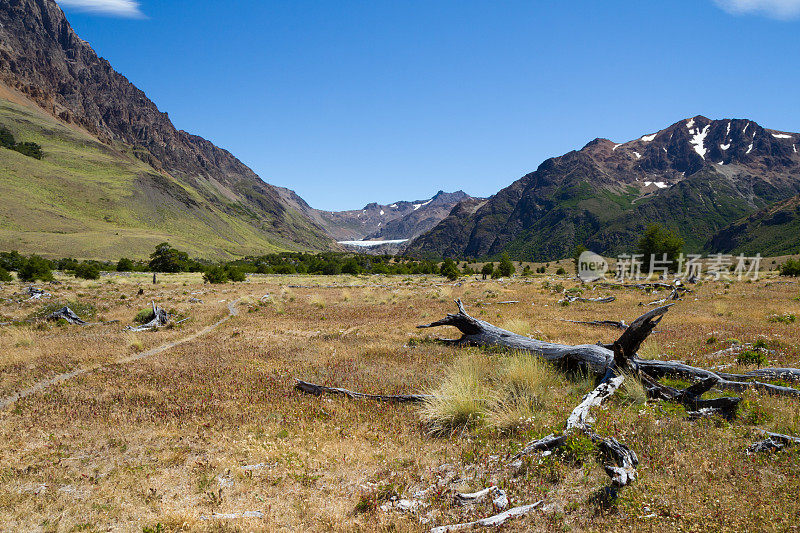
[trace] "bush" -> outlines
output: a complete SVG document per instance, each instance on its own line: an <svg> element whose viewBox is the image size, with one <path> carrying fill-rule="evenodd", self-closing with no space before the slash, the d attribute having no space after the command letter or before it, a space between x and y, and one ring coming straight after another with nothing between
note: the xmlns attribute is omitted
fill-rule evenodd
<svg viewBox="0 0 800 533"><path fill-rule="evenodd" d="M775 314L769 316L767 320L772 323L779 323L790 324L796 322L796 316L793 314L788 313L780 315Z"/></svg>
<svg viewBox="0 0 800 533"><path fill-rule="evenodd" d="M20 268L18 274L20 281L31 282L38 280L45 281L49 281L53 280L50 262L36 255L32 255L26 260Z"/></svg>
<svg viewBox="0 0 800 533"><path fill-rule="evenodd" d="M556 275L562 276L560 275L565 275L566 273L565 269L563 267L559 267L556 272Z"/></svg>
<svg viewBox="0 0 800 533"><path fill-rule="evenodd" d="M494 264L490 262L485 264L484 264L481 270L481 272L483 279L493 276L494 270Z"/></svg>
<svg viewBox="0 0 800 533"><path fill-rule="evenodd" d="M171 247L172 246L165 242L158 245L155 250L150 256L149 268L154 272L159 272L172 273L186 271L189 265L188 254L177 250Z"/></svg>
<svg viewBox="0 0 800 533"><path fill-rule="evenodd" d="M748 350L740 353L737 357L737 363L744 366L755 365L760 367L766 364L766 357L761 351L756 351Z"/></svg>
<svg viewBox="0 0 800 533"><path fill-rule="evenodd" d="M0 267L1 267L9 271L18 271L25 262L25 258L16 251L10 252L0 252Z"/></svg>
<svg viewBox="0 0 800 533"><path fill-rule="evenodd" d="M671 230L668 230L657 224L651 224L647 228L644 234L639 241L637 250L639 254L643 254L643 263L642 268L644 272L650 272L652 264L653 255L657 261L661 261L665 255L670 264L662 266L668 266L671 271L676 270L679 256L683 249L684 241L678 234Z"/></svg>
<svg viewBox="0 0 800 533"><path fill-rule="evenodd" d="M204 272L203 277L204 283L217 284L225 283L229 280L228 273L225 269L218 265L211 267Z"/></svg>
<svg viewBox="0 0 800 533"><path fill-rule="evenodd" d="M154 317L154 313L152 307L147 308L143 309L138 312L133 319L134 323L141 324L145 324L151 321Z"/></svg>
<svg viewBox="0 0 800 533"><path fill-rule="evenodd" d="M225 267L225 271L229 280L235 282L242 282L246 281L246 273L241 269L235 266L229 265Z"/></svg>
<svg viewBox="0 0 800 533"><path fill-rule="evenodd" d="M504 253L493 277L509 277L513 275L515 271L515 268L509 257L507 253Z"/></svg>
<svg viewBox="0 0 800 533"><path fill-rule="evenodd" d="M118 262L115 269L119 272L129 272L134 270L135 268L133 261L127 258L121 258Z"/></svg>
<svg viewBox="0 0 800 533"><path fill-rule="evenodd" d="M443 262L440 268L440 274L446 277L452 281L457 279L461 274L456 265L452 259L447 258Z"/></svg>
<svg viewBox="0 0 800 533"><path fill-rule="evenodd" d="M100 267L96 263L86 262L82 262L75 267L74 272L75 277L85 279L91 280L95 280L100 278Z"/></svg>
<svg viewBox="0 0 800 533"><path fill-rule="evenodd" d="M785 276L791 276L795 277L800 276L800 259L793 259L789 258L780 268L780 275Z"/></svg>
<svg viewBox="0 0 800 533"><path fill-rule="evenodd" d="M4 127L0 127L0 146L5 147L3 148L13 149L16 143L13 135L8 129Z"/></svg>
<svg viewBox="0 0 800 533"><path fill-rule="evenodd" d="M12 149L24 155L40 160L43 158L43 152L41 146L36 143L30 142L26 142L22 143L18 143Z"/></svg>
<svg viewBox="0 0 800 533"><path fill-rule="evenodd" d="M0 266L0 282L8 282L13 281L13 278L9 272L4 268Z"/></svg>
<svg viewBox="0 0 800 533"><path fill-rule="evenodd" d="M360 274L362 270L360 265L355 258L351 258L343 264L341 271L343 274L347 274L356 275Z"/></svg>

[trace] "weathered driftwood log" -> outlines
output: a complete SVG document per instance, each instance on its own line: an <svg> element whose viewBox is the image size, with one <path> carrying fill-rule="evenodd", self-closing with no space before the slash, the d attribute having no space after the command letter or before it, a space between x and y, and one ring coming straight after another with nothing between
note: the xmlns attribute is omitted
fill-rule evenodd
<svg viewBox="0 0 800 533"><path fill-rule="evenodd" d="M650 306L653 305L660 305L665 303L669 301L675 301L680 300L684 292L688 292L687 288L680 286L678 286L673 288L671 293L668 297L650 302L646 305Z"/></svg>
<svg viewBox="0 0 800 533"><path fill-rule="evenodd" d="M605 326L612 327L620 329L627 329L629 326L623 321L600 320L590 321L582 321L570 320L562 319L562 321L571 323L587 325L598 326Z"/></svg>
<svg viewBox="0 0 800 533"><path fill-rule="evenodd" d="M152 301L153 314L151 320L148 322L139 326L135 327L128 326L126 329L136 332L150 330L165 326L169 323L169 316L166 310L158 306Z"/></svg>
<svg viewBox="0 0 800 533"><path fill-rule="evenodd" d="M635 356L641 344L659 323L663 316L673 304L658 307L637 318L623 333L619 340L610 345L562 345L537 340L508 331L481 320L476 319L467 314L461 301L457 299L458 313L449 315L439 321L416 327L421 328L452 326L461 331L462 337L458 339L439 339L446 343L455 345L500 346L508 349L531 352L566 369L588 370L598 377L604 376L614 361L615 346L622 350L629 366L637 374L642 372L655 379L666 376L683 378L693 381L701 381L712 378L717 380L713 387L721 390L740 391L752 388L778 395L800 398L800 389L757 381L756 379L781 379L787 381L800 381L800 369L780 368L766 368L753 371L743 375L729 375L691 366L675 361L645 360Z"/></svg>
<svg viewBox="0 0 800 533"><path fill-rule="evenodd" d="M456 300L459 312L455 314L449 314L443 319L429 324L417 326L419 328L429 328L443 326L453 326L461 331L462 337L456 340L444 339L443 342L456 345L499 346L514 350L531 352L568 370L588 370L599 377L604 376L614 361L614 351L612 347L594 344L574 345L566 345L551 343L529 338L500 328L484 321L476 319L467 314L461 301ZM635 354L641 344L655 327L670 307L669 305L651 310L638 318L623 334L617 342L626 354Z"/></svg>
<svg viewBox="0 0 800 533"><path fill-rule="evenodd" d="M329 387L310 383L298 379L294 388L299 391L309 394L316 395L328 394L343 395L353 399L367 399L379 401L406 403L416 403L425 401L433 397L429 395L412 394L398 395L379 395L356 392L341 388Z"/></svg>
<svg viewBox="0 0 800 533"><path fill-rule="evenodd" d="M603 466L615 487L622 487L632 482L636 477L636 467L638 463L638 458L634 451L612 437L606 439L595 433L592 427L593 419L590 412L593 407L599 406L616 392L625 379L625 375L617 375L617 371L622 369L615 364L598 386L584 397L582 401L572 412L568 418L563 433L559 435L552 434L528 444L512 458L512 463L533 452L551 450L562 446L570 436L579 432L588 436L592 441L596 443L603 456L604 461Z"/></svg>
<svg viewBox="0 0 800 533"><path fill-rule="evenodd" d="M79 316L72 311L69 307L66 306L56 311L55 311L47 316L46 319L51 321L64 320L70 324L77 325L83 325L87 324Z"/></svg>
<svg viewBox="0 0 800 533"><path fill-rule="evenodd" d="M795 381L800 369L790 369L765 368L742 375L719 373L710 370L689 366L677 361L647 360L636 358L633 360L640 370L654 378L659 378L664 376L677 377L694 381L712 378L717 380L713 387L721 390L740 391L751 389L763 391L775 395L800 398L800 390L789 387L757 381L749 381L757 378L776 379L784 379L788 381L787 377Z"/></svg>
<svg viewBox="0 0 800 533"><path fill-rule="evenodd" d="M588 298L577 296L566 295L562 300L559 300L559 303L567 302L570 303L576 302L595 303L609 303L615 301L616 297L612 296L596 298Z"/></svg>
<svg viewBox="0 0 800 533"><path fill-rule="evenodd" d="M800 444L800 438L781 434L764 431L761 431L768 436L765 440L752 444L747 450L748 454L764 452L777 451L792 445Z"/></svg>
<svg viewBox="0 0 800 533"><path fill-rule="evenodd" d="M479 502L488 496L492 497L493 508L498 511L504 510L509 504L508 498L506 492L495 485L489 487L473 493L457 493L454 500L457 505L464 506L468 506Z"/></svg>
<svg viewBox="0 0 800 533"><path fill-rule="evenodd" d="M545 500L540 500L532 504L526 505L513 508L493 516L467 523L449 525L436 527L431 529L431 533L447 533L472 529L479 527L498 527L505 523L508 519L525 515L542 505Z"/></svg>

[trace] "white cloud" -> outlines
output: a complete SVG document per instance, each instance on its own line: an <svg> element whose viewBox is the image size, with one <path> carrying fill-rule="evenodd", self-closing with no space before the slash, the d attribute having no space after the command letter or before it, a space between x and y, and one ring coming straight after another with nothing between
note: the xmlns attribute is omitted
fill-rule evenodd
<svg viewBox="0 0 800 533"><path fill-rule="evenodd" d="M717 5L729 12L735 14L749 14L753 13L762 14L775 18L785 20L795 18L800 16L800 0L713 0Z"/></svg>
<svg viewBox="0 0 800 533"><path fill-rule="evenodd" d="M139 1L134 0L55 0L62 6L69 7L88 12L106 15L131 18L143 18L144 15L140 9Z"/></svg>

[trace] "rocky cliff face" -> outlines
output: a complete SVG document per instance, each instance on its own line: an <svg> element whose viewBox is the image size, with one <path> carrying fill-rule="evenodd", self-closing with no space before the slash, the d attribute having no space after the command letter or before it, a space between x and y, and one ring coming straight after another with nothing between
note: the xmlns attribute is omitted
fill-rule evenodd
<svg viewBox="0 0 800 533"><path fill-rule="evenodd" d="M464 212L460 221L447 220L410 244L408 252L423 256L443 255L489 257L505 252L520 260L551 260L569 256L576 245L588 245L597 252L616 253L632 249L637 238L648 222L658 222L673 227L685 237L689 249L701 250L713 233L740 217L800 192L800 135L766 129L752 121L743 119L713 120L698 116L629 142L618 144L606 139L595 139L580 150L547 160L537 169L499 192L473 213ZM462 228L468 235L453 236L456 227Z"/></svg>
<svg viewBox="0 0 800 533"><path fill-rule="evenodd" d="M157 170L168 173L201 193L204 198L231 213L248 212L248 224L304 248L329 248L334 245L320 229L294 208L284 202L276 188L264 182L230 153L199 137L176 129L166 113L162 113L146 95L92 50L91 46L76 35L54 0L1 0L0 5L0 81L24 93L44 109L64 122L77 124L106 144L121 143L132 147L134 155Z"/></svg>

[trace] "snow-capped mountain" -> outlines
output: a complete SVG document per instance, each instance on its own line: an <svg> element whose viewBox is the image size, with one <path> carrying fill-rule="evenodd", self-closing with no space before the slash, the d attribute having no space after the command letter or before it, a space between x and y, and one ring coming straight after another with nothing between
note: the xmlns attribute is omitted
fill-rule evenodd
<svg viewBox="0 0 800 533"><path fill-rule="evenodd" d="M706 250L710 238L723 227L770 204L800 193L800 134L767 129L748 119L711 120L701 115L675 123L659 132L645 134L629 142L616 143L607 139L595 139L581 149L543 162L536 171L526 175L475 208L456 210L430 231L409 244L408 252L422 256L491 257L507 251L517 259L550 260L569 256L576 245L585 245L597 252L614 253L631 250L647 223L657 222L674 228L683 236L690 250Z"/></svg>

